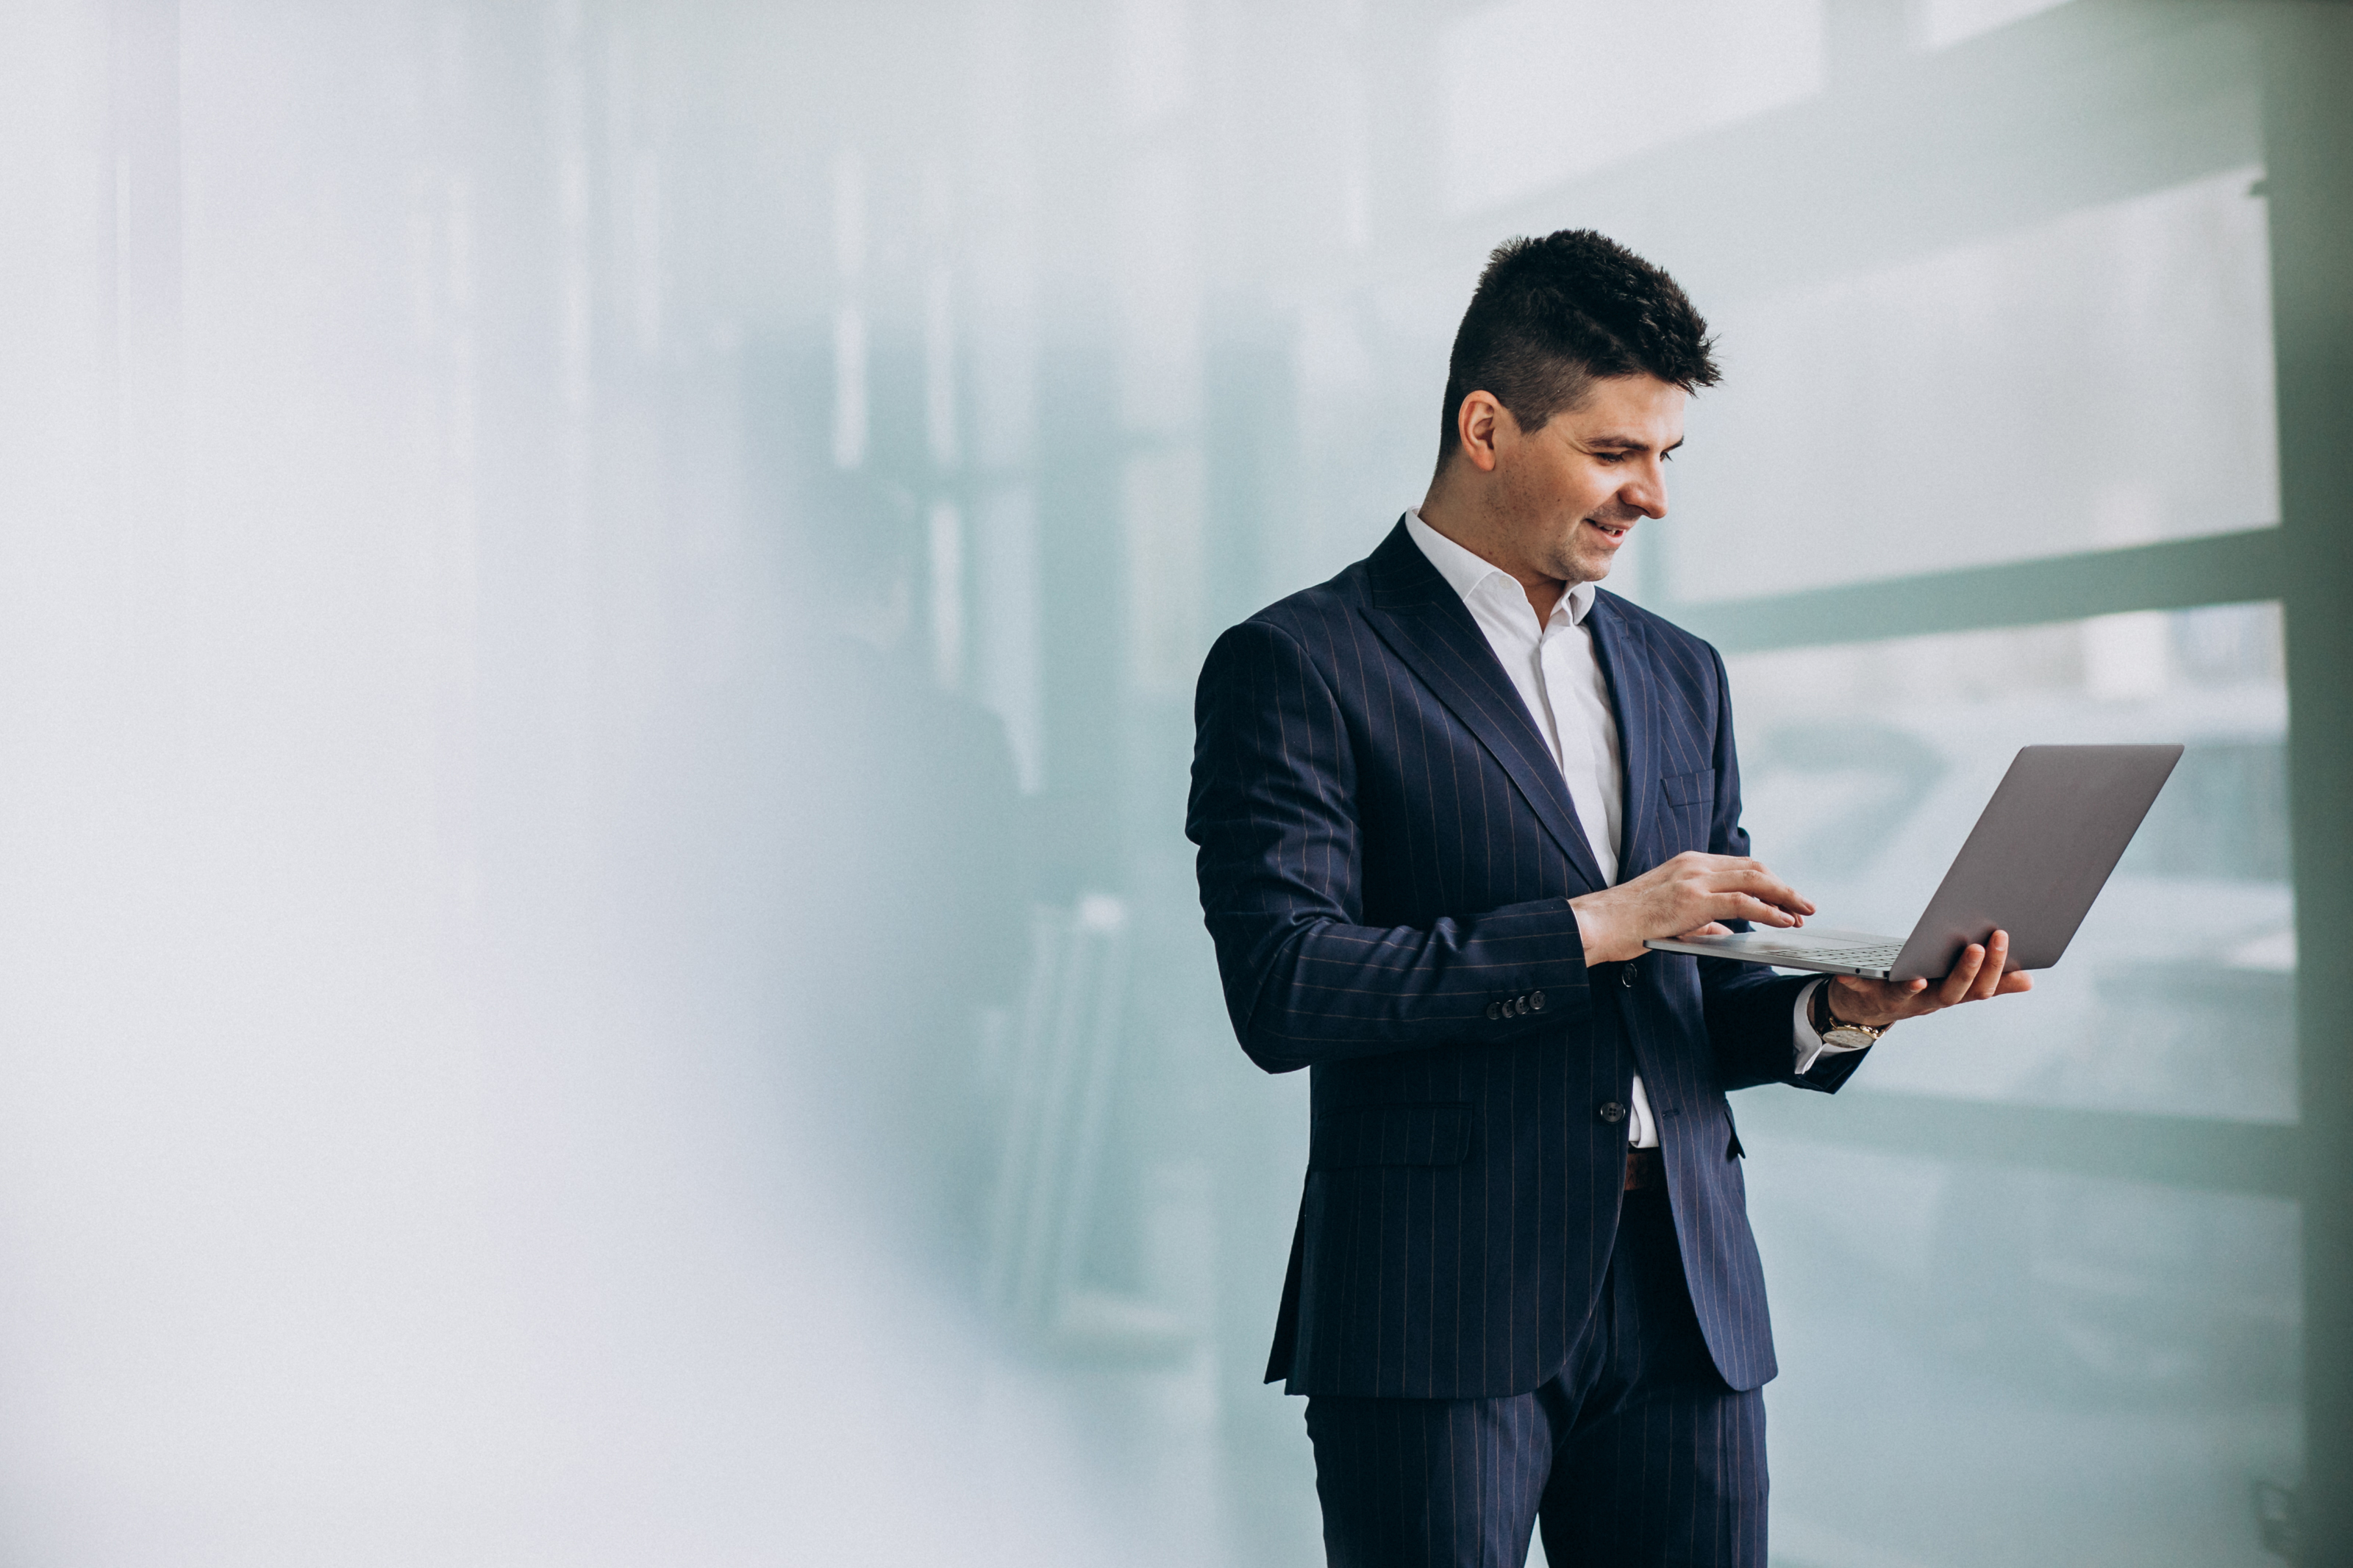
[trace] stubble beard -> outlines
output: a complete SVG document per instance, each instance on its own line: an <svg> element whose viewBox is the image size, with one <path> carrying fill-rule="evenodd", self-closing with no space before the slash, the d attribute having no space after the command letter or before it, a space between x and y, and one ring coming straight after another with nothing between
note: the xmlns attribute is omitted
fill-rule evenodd
<svg viewBox="0 0 2353 1568"><path fill-rule="evenodd" d="M1580 514L1570 525L1567 535L1549 538L1535 563L1546 574L1573 585L1582 583L1597 583L1606 578L1614 563L1616 551L1588 531L1588 520L1598 518L1598 513ZM1524 482L1507 486L1501 510L1505 515L1542 515L1555 498ZM1621 524L1631 537L1632 519Z"/></svg>
<svg viewBox="0 0 2353 1568"><path fill-rule="evenodd" d="M1614 564L1618 549L1623 549L1623 541L1614 549L1588 535L1588 520L1581 517L1574 525L1569 538L1561 542L1549 566L1559 576L1571 584L1605 580ZM1631 523L1624 525L1630 538Z"/></svg>

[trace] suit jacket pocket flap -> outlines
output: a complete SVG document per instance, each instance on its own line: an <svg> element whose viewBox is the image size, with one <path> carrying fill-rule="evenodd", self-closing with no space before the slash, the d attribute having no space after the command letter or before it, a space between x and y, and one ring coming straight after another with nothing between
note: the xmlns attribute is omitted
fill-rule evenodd
<svg viewBox="0 0 2353 1568"><path fill-rule="evenodd" d="M1665 798L1670 805L1681 806L1713 800L1715 775L1711 769L1661 776L1661 784Z"/></svg>
<svg viewBox="0 0 2353 1568"><path fill-rule="evenodd" d="M1445 1166L1461 1163L1469 1151L1472 1108L1466 1104L1394 1104L1344 1108L1316 1118L1312 1131L1310 1170L1326 1170L1377 1166Z"/></svg>

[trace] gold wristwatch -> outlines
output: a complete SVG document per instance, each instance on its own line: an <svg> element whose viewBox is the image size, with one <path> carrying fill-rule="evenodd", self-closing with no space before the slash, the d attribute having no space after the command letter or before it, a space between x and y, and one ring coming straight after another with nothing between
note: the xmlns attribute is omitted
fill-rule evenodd
<svg viewBox="0 0 2353 1568"><path fill-rule="evenodd" d="M1841 1020L1830 1004L1834 983L1826 979L1818 987L1810 1005L1810 1022L1824 1044L1843 1048L1860 1048L1875 1044L1892 1026L1873 1026Z"/></svg>

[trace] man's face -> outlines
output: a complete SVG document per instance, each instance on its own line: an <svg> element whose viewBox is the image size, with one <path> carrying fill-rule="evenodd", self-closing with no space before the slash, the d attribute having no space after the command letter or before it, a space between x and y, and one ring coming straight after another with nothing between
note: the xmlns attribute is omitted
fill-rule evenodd
<svg viewBox="0 0 2353 1568"><path fill-rule="evenodd" d="M1668 510L1663 469L1668 454L1682 442L1685 392L1645 374L1596 380L1579 406L1556 414L1533 436L1520 433L1505 413L1497 420L1495 521L1519 562L1511 563L1569 584L1603 580L1637 521L1662 518Z"/></svg>

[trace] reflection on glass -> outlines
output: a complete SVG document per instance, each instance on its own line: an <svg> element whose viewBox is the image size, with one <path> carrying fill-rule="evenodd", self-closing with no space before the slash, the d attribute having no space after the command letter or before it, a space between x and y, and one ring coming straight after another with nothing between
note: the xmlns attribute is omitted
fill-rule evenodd
<svg viewBox="0 0 2353 1568"><path fill-rule="evenodd" d="M1503 0L1471 10L1444 27L1440 45L1451 205L1468 211L1608 166L1651 148L1752 116L1820 91L1823 79L1824 0L1666 0L1645 6L1638 23L1605 0Z"/></svg>
<svg viewBox="0 0 2353 1568"><path fill-rule="evenodd" d="M2068 952L2027 997L1902 1026L1841 1100L1793 1123L1753 1094L1739 1097L1754 1144L1751 1205L1774 1281L1785 1375L1770 1393L1777 1443L1776 1542L1797 1561L1905 1561L1939 1568L2059 1561L2186 1563L2251 1561L2247 1479L2293 1473L2298 1285L2295 1205L2282 1196L2067 1170L2068 1144L2185 1137L2175 1121L2047 1122L2052 1166L1987 1159L2005 1127L1936 1110L1965 1100L2274 1126L2295 1117L2291 987L2295 964L2282 752L2286 714L2277 606L2253 605L1752 655L1729 661L1741 722L1746 816L1759 853L1842 923L1907 930L2019 745L2037 742L2180 741L2188 752ZM1914 1115L1921 1152L1841 1146L1841 1118L1868 1115L1875 1096L1933 1095Z"/></svg>
<svg viewBox="0 0 2353 1568"><path fill-rule="evenodd" d="M2063 0L1928 0L1920 9L1924 44L1931 47L1947 47L2052 8Z"/></svg>
<svg viewBox="0 0 2353 1568"><path fill-rule="evenodd" d="M2286 1121L2295 1115L2290 987L2294 963L2283 763L2286 713L2276 606L2247 605L1751 655L1729 659L1739 713L1746 822L1759 854L1814 899L1833 924L1907 931L2020 745L2037 743L2181 742L2189 752L2065 956L2027 998L1929 1022L1935 1044L1883 1051L1870 1077L1874 1087L2158 1112Z"/></svg>
<svg viewBox="0 0 2353 1568"><path fill-rule="evenodd" d="M2253 166L2094 208L1873 272L1829 279L1710 313L1721 334L1725 381L1694 405L1692 447L1669 540L1674 593L1687 600L1745 596L2266 526L2278 519L2265 213Z"/></svg>
<svg viewBox="0 0 2353 1568"><path fill-rule="evenodd" d="M398 0L344 8L55 0L0 26L0 690L11 812L2 841L0 1493L18 1555L57 1566L339 1562L359 1520L383 1560L1092 1563L1261 1568L1318 1560L1317 1507L1299 1405L1259 1384L1305 1163L1305 1082L1259 1075L1230 1040L1180 831L1192 679L1219 627L1366 553L1429 479L1447 346L1482 254L1512 226L1601 226L1683 276L1722 331L1727 383L1694 402L1672 522L1640 533L1612 585L1659 605L2254 528L2276 517L2261 171L2141 67L2136 8L1990 0L1480 4L717 5ZM1908 923L2015 747L2031 740L2182 739L2192 750L2068 961L2026 1003L1903 1030L1802 1138L1741 1107L1787 1373L1775 1389L1777 1550L1793 1568L2253 1561L2246 1481L2292 1478L2293 1213L2276 1197L1837 1142L1874 1115L2150 1117L2274 1133L2295 1119L2278 616L2228 608L1734 659L1758 852L1855 924ZM1845 144L1858 115L1905 133L2003 123L2015 85L1957 68L2009 50L2051 79L2122 82L2081 142L1978 141L1891 170ZM2150 193L2152 120L2184 173Z"/></svg>

